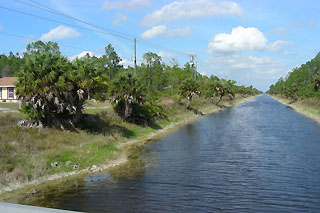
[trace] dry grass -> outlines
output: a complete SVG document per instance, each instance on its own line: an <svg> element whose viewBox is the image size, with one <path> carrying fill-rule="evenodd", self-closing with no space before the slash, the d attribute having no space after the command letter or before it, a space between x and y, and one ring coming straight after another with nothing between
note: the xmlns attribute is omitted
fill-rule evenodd
<svg viewBox="0 0 320 213"><path fill-rule="evenodd" d="M115 153L119 151L116 147L116 142L131 133L124 127L119 127L112 124L105 124L106 126L101 128L103 134L91 133L81 129L78 133L75 132L61 131L53 129L29 129L17 127L16 122L20 119L11 115L2 115L0 118L1 123L0 134L0 186L7 186L13 182L18 181L31 181L42 176L73 170L72 165L78 165L78 169L82 169L88 167L93 164L101 163L112 157ZM56 167L50 165L55 162L59 163Z"/></svg>
<svg viewBox="0 0 320 213"><path fill-rule="evenodd" d="M109 161L123 155L123 150L134 160L120 168L132 167L130 165L143 162L137 161L137 157L131 157L136 153L140 153L140 149L134 149L130 146L119 146L122 144L126 144L130 139L131 141L148 139L150 135L164 134L165 127L175 126L201 117L199 114L195 115L194 111L187 110L185 99L180 103L164 97L160 103L166 110L168 116L167 120L158 120L152 125L147 127L135 125L125 122L112 111L92 114L86 116L85 124L82 129L77 132L60 131L53 129L29 129L21 128L16 126L17 121L21 119L22 115L17 113L0 114L0 189L8 186L32 181L45 176L78 170L85 169L92 165L104 165ZM207 114L216 111L221 108L212 104L207 100L203 98L195 98L190 106ZM238 97L230 102L224 98L220 105L229 106L235 104L244 99L242 97ZM72 168L73 165L78 165L77 169ZM50 164L57 162L57 167Z"/></svg>
<svg viewBox="0 0 320 213"><path fill-rule="evenodd" d="M19 103L15 103L11 102L13 103L9 102L0 102L0 108L7 108L13 110L18 110L19 106Z"/></svg>

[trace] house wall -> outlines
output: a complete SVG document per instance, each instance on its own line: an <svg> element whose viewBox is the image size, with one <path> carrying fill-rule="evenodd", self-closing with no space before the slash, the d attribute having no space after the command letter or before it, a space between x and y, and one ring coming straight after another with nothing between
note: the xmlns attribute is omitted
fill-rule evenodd
<svg viewBox="0 0 320 213"><path fill-rule="evenodd" d="M2 101L11 102L16 102L18 101L15 93L16 92L16 88L12 87L14 88L14 94L13 99L9 99L8 96L9 96L8 91L8 87L0 87L0 89L1 93L0 98L1 103Z"/></svg>

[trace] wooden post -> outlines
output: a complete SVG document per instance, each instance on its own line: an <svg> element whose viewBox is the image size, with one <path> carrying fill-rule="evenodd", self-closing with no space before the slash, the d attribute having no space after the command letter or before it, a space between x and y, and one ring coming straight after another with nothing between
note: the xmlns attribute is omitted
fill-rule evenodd
<svg viewBox="0 0 320 213"><path fill-rule="evenodd" d="M134 38L134 65L135 75L136 73L136 65L137 67L136 62L136 38Z"/></svg>

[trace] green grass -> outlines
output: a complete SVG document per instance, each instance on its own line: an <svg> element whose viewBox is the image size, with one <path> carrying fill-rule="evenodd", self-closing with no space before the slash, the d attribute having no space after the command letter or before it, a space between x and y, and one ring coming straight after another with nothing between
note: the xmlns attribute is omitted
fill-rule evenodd
<svg viewBox="0 0 320 213"><path fill-rule="evenodd" d="M100 102L100 101L87 100L86 102L85 100L85 106L92 107L101 107L110 106L111 108L111 105L109 101Z"/></svg>
<svg viewBox="0 0 320 213"><path fill-rule="evenodd" d="M168 119L158 120L149 126L141 126L125 122L111 109L86 112L82 127L78 129L78 132L62 131L54 129L30 129L17 127L16 123L25 116L18 113L14 113L0 114L0 188L14 182L20 182L31 181L43 176L55 174L62 172L74 171L72 166L76 164L80 167L76 169L85 169L94 164L99 165L104 164L108 161L117 157L123 151L117 146L131 139L137 139L142 138L163 128L175 122L181 121L194 114L192 111L186 109L186 100L182 100L182 104L167 97L162 97L160 103L165 109ZM215 108L219 108L209 103L205 98L194 98L191 105L194 109ZM130 167L135 168L132 164L140 164L140 161L136 161L141 149L141 147L131 147L128 156L135 161L130 161L126 168ZM108 105L110 103L86 103L89 105L99 106L99 107ZM58 166L51 166L53 162L58 162Z"/></svg>
<svg viewBox="0 0 320 213"><path fill-rule="evenodd" d="M0 129L0 147L1 151L0 158L0 185L4 186L15 181L16 177L13 172L15 169L21 171L28 180L32 180L40 176L53 174L55 173L73 170L72 165L79 164L79 169L86 168L93 164L100 164L114 156L113 155L119 151L116 147L117 142L125 135L130 137L125 128L115 128L109 131L110 135L94 134L88 133L82 129L79 133L73 132L62 131L51 129L45 129L41 130L35 129L28 129L17 127L16 123L19 118L10 115L0 117L1 128ZM59 167L53 167L50 164L54 162L59 162ZM66 164L67 160L72 162L68 167Z"/></svg>
<svg viewBox="0 0 320 213"><path fill-rule="evenodd" d="M0 102L0 108L7 108L13 110L18 110L19 108L19 103L4 102Z"/></svg>

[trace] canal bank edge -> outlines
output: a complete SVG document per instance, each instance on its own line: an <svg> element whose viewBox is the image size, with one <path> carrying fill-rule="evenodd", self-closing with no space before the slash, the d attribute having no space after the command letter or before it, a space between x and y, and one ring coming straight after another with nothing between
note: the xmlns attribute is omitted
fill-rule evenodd
<svg viewBox="0 0 320 213"><path fill-rule="evenodd" d="M285 105L290 107L297 112L311 119L312 119L320 124L320 110L304 103L299 100L300 101L293 102L293 101L282 97L278 95L267 95L270 97Z"/></svg>
<svg viewBox="0 0 320 213"><path fill-rule="evenodd" d="M128 140L122 143L118 144L118 148L121 150L116 158L107 162L106 164L96 166L96 168L92 170L88 169L84 169L70 172L65 172L48 176L44 176L33 181L28 182L20 184L13 184L1 189L0 190L0 200L5 201L16 200L13 198L37 193L39 190L38 188L44 189L48 186L53 185L57 185L62 184L64 179L76 179L85 175L99 172L103 170L107 170L119 166L128 162L128 155L131 149L136 146L142 146L173 131L189 123L191 123L203 117L204 115L187 112L179 115L182 119L176 122L173 122L159 130L143 136L137 139ZM243 103L245 103L258 96L250 96L244 98L242 97L238 97L234 100L231 103L227 101L223 103L223 107L213 107L209 104L199 109L205 115L214 113L219 111L226 107L231 107Z"/></svg>

